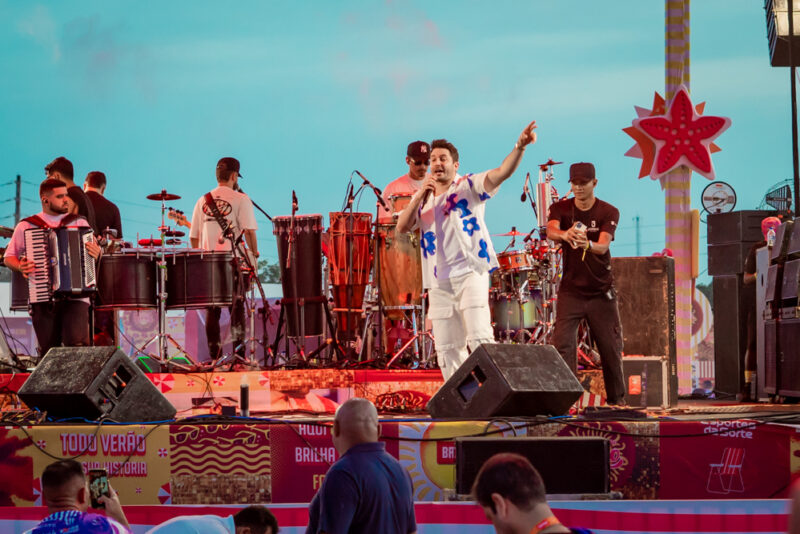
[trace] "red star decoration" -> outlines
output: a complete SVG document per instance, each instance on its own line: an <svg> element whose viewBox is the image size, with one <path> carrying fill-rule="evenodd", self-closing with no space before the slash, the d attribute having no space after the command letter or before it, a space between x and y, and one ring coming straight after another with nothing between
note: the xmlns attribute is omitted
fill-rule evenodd
<svg viewBox="0 0 800 534"><path fill-rule="evenodd" d="M681 165L685 165L713 181L714 171L710 154L718 150L712 141L730 126L731 120L725 117L701 116L702 106L693 107L686 88L682 86L675 96L667 111L662 115L656 115L654 110L651 116L634 119L632 127L624 130L636 140L639 147L639 154L632 154L630 150L628 155L639 155L644 159L639 177L648 174L656 180ZM656 147L654 155L649 144L644 141L643 135ZM654 108L660 107L655 99Z"/></svg>

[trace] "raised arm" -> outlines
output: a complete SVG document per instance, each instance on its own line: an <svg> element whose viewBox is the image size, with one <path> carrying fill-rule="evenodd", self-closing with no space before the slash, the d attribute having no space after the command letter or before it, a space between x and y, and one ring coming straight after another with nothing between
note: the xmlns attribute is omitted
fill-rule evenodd
<svg viewBox="0 0 800 534"><path fill-rule="evenodd" d="M521 133L516 143L514 148L505 158L499 167L488 171L484 183L484 189L490 194L494 194L499 186L514 173L520 162L527 145L535 143L537 138L536 129L536 121L532 121Z"/></svg>

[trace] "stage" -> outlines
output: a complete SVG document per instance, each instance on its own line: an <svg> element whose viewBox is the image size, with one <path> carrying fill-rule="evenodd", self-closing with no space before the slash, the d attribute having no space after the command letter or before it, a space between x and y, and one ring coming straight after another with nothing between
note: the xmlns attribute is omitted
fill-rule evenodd
<svg viewBox="0 0 800 534"><path fill-rule="evenodd" d="M412 476L416 502L441 502L455 498L455 438L465 436L520 437L597 436L610 440L610 497L632 500L776 499L785 497L792 480L800 475L800 411L794 406L681 400L676 408L657 408L622 411L584 406L600 396L588 393L563 417L506 418L493 420L432 420L423 408L428 399L442 384L439 371L313 370L153 374L148 377L178 410L176 420L153 423L96 423L77 420L32 423L13 395L27 375L0 375L0 390L4 392L3 426L0 430L0 472L7 483L0 487L0 506L41 506L38 475L53 458L77 457L90 468L106 468L125 505L228 505L246 503L308 503L337 455L331 442L330 427L335 406L354 396L370 398L380 409L382 438L391 454L398 458ZM241 381L250 383L251 418L220 415L224 411L236 409Z"/></svg>

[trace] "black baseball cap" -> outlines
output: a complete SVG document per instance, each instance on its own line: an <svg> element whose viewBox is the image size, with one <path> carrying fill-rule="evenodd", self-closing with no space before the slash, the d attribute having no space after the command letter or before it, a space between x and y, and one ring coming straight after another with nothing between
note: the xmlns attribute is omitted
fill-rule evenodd
<svg viewBox="0 0 800 534"><path fill-rule="evenodd" d="M576 182L585 183L595 179L595 168L592 163L582 162L575 163L570 166L570 175L569 182Z"/></svg>
<svg viewBox="0 0 800 534"><path fill-rule="evenodd" d="M240 177L243 177L240 171L240 163L237 158L229 157L222 157L218 162L216 167L218 170L229 171L234 171L238 173Z"/></svg>
<svg viewBox="0 0 800 534"><path fill-rule="evenodd" d="M407 156L411 158L416 161L429 161L431 149L430 145L426 142L418 140L409 144L407 150Z"/></svg>

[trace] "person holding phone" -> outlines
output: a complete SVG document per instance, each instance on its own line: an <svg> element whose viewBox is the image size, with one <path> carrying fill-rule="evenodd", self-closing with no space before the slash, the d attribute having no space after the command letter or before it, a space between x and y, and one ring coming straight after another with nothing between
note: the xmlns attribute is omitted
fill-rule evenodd
<svg viewBox="0 0 800 534"><path fill-rule="evenodd" d="M93 471L91 484L84 475L82 465L74 460L61 460L46 466L41 478L42 496L49 513L37 526L23 534L55 534L65 532L72 532L92 534L97 533L128 534L132 531L122 509L118 496L108 482L107 475L104 470ZM92 500L96 501L91 507L100 506L106 510L106 516L88 512ZM92 494L93 488L96 492L93 500Z"/></svg>
<svg viewBox="0 0 800 534"><path fill-rule="evenodd" d="M569 179L574 197L555 202L550 208L547 227L547 239L562 243L563 272L557 295L556 314L552 343L573 372L577 373L577 333L580 321L586 319L592 336L600 354L608 404L624 405L626 393L622 367L622 329L613 282L609 249L619 221L619 212L616 207L595 197L594 190L597 184L594 164L582 162L570 165Z"/></svg>

